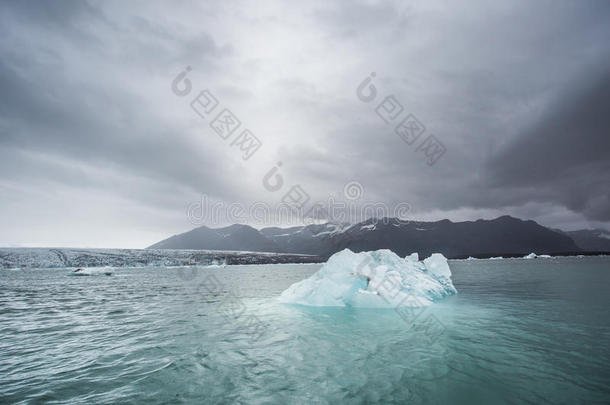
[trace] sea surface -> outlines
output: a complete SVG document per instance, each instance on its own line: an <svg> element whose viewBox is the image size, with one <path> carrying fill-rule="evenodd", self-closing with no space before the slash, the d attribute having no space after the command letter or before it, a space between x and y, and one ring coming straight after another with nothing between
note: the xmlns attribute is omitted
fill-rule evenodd
<svg viewBox="0 0 610 405"><path fill-rule="evenodd" d="M312 275L321 265L246 265L207 267L148 267L92 270L89 276L71 276L72 268L0 270L0 403L143 404L220 403L291 404L363 404L386 403L438 404L610 404L610 257L573 258L449 261L458 294L419 311L303 307L279 304L276 297L291 284Z"/></svg>

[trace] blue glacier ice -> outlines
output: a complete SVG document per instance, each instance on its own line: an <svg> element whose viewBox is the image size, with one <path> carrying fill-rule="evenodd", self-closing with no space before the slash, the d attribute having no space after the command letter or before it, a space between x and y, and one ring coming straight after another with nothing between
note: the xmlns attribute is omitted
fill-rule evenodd
<svg viewBox="0 0 610 405"><path fill-rule="evenodd" d="M314 306L385 308L404 306L416 307L429 305L443 298L457 293L451 279L451 272L447 260L442 254L436 253L420 262L417 253L408 256L403 259L390 250L384 249L375 251L355 253L346 249L331 256L321 269L310 277L292 285L280 295L279 301L284 303Z"/></svg>

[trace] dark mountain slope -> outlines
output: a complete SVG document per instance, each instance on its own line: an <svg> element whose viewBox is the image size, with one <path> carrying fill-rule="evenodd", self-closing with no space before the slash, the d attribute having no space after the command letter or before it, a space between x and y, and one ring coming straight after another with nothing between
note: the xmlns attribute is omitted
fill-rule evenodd
<svg viewBox="0 0 610 405"><path fill-rule="evenodd" d="M504 216L491 220L483 220L460 222L445 220L434 222L402 222L398 219L388 218L377 220L368 220L351 226L344 224L319 224L287 228L270 227L259 230L243 225L233 225L225 228L213 229L201 227L154 244L151 248L180 249L200 249L239 250L310 254L326 257L347 247L354 251L373 250L384 248L390 249L402 256L415 252L425 256L437 251L448 257L483 256L507 254L514 255L523 255L533 252L540 254L567 252L577 252L581 250L568 235L542 226L531 220L526 221L508 216Z"/></svg>

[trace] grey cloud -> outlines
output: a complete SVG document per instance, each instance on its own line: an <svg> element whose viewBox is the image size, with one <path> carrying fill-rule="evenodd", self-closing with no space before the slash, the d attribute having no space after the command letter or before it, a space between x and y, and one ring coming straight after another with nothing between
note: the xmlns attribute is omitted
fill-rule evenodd
<svg viewBox="0 0 610 405"><path fill-rule="evenodd" d="M84 198L89 193L126 202L130 211L160 212L166 220L184 217L183 209L199 192L229 202L278 201L280 195L267 193L260 185L261 176L279 160L288 185L299 183L316 199L342 193L344 183L354 180L363 183L366 198L390 203L409 202L417 214L472 220L472 216L510 213L543 220L546 225L579 224L606 227L610 224L609 198L608 127L610 46L609 5L606 1L574 2L467 2L455 7L444 2L360 1L277 3L267 8L243 2L68 2L8 1L0 3L0 92L0 187L34 190L71 190ZM246 163L190 110L187 97L179 100L168 88L175 75L187 65L191 65L194 91L209 87L227 108L231 108L264 142L260 154ZM447 146L447 154L430 168L414 145L409 147L374 113L374 107L388 94L394 94L408 113L413 113ZM378 100L366 105L355 97L356 86L372 71L377 72ZM23 214L16 196L7 211L0 201L0 218ZM152 237L135 245L145 246L157 241ZM23 233L38 233L35 222ZM10 230L4 230L0 241L10 239ZM171 229L175 232L190 226L184 223ZM158 225L155 235L170 231Z"/></svg>
<svg viewBox="0 0 610 405"><path fill-rule="evenodd" d="M501 150L489 163L491 185L511 192L531 200L553 201L561 203L572 210L583 213L588 217L595 220L610 220L610 162L608 155L610 140L608 133L610 126L610 73L605 70L601 75L587 78L579 83L574 89L567 93L531 128Z"/></svg>
<svg viewBox="0 0 610 405"><path fill-rule="evenodd" d="M392 30L387 34L395 35L399 35L403 32L402 29L408 22L409 8L408 4L402 2L384 1L374 3L359 0L355 1L340 1L329 3L315 10L314 15L324 23L330 32L346 39L351 40L358 37L365 38L373 31L381 29L387 30L388 26L392 26Z"/></svg>
<svg viewBox="0 0 610 405"><path fill-rule="evenodd" d="M16 36L3 46L8 54L19 54L18 58L11 59L14 63L0 61L0 83L4 96L0 103L1 143L6 147L43 151L78 160L110 164L144 175L155 176L188 185L194 190L232 197L229 186L216 174L212 174L205 166L223 166L223 161L205 148L193 147L192 141L184 138L185 125L176 130L147 110L144 97L119 86L125 78L104 71L104 65L88 64L86 71L74 73L69 58L77 58L81 50L63 44L62 58L51 65L37 52L38 48L19 48L32 38ZM35 21L41 19L48 22L41 25L55 34L67 30L66 37L77 35L70 23L76 20L84 27L99 15L92 7L78 3L77 5L63 4L36 9L34 5L16 7L15 14L24 15ZM205 32L183 43L162 32L152 35L153 29L140 18L134 29L144 31L151 47L131 54L131 60L145 65L153 53L160 57L163 53L158 50L171 48L171 42L180 44L181 54L176 54L176 60L185 59L193 51L199 60L207 52L218 58L220 51ZM126 52L132 46L140 50L144 48L137 38L133 42L123 41ZM167 70L171 67L164 56L156 62ZM170 77L166 77L167 101L173 101L169 88ZM112 28L111 35L104 38L105 45L109 45L116 30ZM113 58L106 53L105 63L112 63Z"/></svg>

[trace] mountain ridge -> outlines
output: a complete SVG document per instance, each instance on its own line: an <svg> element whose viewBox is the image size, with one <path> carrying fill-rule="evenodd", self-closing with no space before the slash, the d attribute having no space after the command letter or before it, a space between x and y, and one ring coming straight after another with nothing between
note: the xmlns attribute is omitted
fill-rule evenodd
<svg viewBox="0 0 610 405"><path fill-rule="evenodd" d="M560 231L573 239L578 247L585 251L610 251L610 232L599 229L581 229L583 230L567 231Z"/></svg>
<svg viewBox="0 0 610 405"><path fill-rule="evenodd" d="M566 232L545 227L532 220L525 220L506 215L490 220L480 219L473 221L453 222L447 219L429 222L421 221L404 221L394 218L369 219L356 224L339 224L329 223L287 227L266 227L258 230L248 225L236 224L220 228L210 228L205 225L171 237L151 245L148 249L188 249L245 250L257 252L270 252L317 255L325 258L347 247L354 251L373 250L387 248L402 256L415 252L425 256L438 251L448 257L486 256L491 255L524 255L529 253L548 254L564 252L577 253L586 251Z"/></svg>

